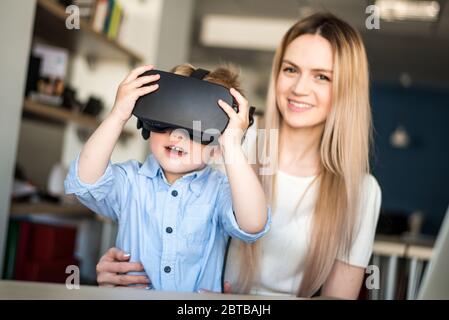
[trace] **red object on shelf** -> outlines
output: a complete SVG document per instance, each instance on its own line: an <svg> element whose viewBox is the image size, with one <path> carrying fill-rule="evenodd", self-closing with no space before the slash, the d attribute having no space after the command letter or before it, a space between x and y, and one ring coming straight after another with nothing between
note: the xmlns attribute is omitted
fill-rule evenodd
<svg viewBox="0 0 449 320"><path fill-rule="evenodd" d="M21 220L19 230L19 236L17 248L15 268L15 279L19 280L52 282L64 282L69 275L65 273L66 267L70 265L79 265L74 256L76 237L76 227L49 225Z"/></svg>
<svg viewBox="0 0 449 320"><path fill-rule="evenodd" d="M72 227L47 225L41 224L34 224L32 238L29 247L30 259L34 261L41 261L56 260L69 259L73 258L75 248L76 234L76 228Z"/></svg>
<svg viewBox="0 0 449 320"><path fill-rule="evenodd" d="M20 270L20 274L16 275L17 280L29 281L52 282L60 283L64 283L71 273L67 274L65 273L67 266L74 265L78 265L77 259L69 259L71 260L49 261L28 261L24 264Z"/></svg>

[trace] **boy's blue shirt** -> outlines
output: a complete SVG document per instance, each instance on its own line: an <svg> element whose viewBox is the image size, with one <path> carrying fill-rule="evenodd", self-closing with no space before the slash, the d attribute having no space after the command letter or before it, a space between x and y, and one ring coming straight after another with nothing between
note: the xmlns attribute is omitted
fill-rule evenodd
<svg viewBox="0 0 449 320"><path fill-rule="evenodd" d="M240 229L233 214L231 192L227 178L224 174L208 166L203 169L184 176L171 185L167 183L162 170L154 156L150 155L143 164L133 160L120 164L109 164L103 176L94 185L81 182L78 175L78 158L72 163L65 181L65 189L67 194L75 194L82 203L97 213L118 221L119 228L116 243L117 247L131 254L131 261L140 261L156 290L177 291L196 291L202 288L214 291L221 291L221 278L226 244L229 236L249 242L253 242L268 232L271 221L271 213L269 209L267 222L263 230L256 234L249 234Z"/></svg>

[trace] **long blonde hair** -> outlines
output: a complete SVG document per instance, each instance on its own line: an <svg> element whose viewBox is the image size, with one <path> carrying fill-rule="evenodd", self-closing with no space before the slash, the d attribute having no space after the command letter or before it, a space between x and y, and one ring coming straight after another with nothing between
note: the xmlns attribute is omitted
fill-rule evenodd
<svg viewBox="0 0 449 320"><path fill-rule="evenodd" d="M281 63L288 45L298 37L305 34L317 34L328 40L331 45L333 52L332 108L326 120L320 144L320 169L318 193L312 223L312 230L303 279L297 292L297 296L311 296L319 290L326 280L337 257L341 255L348 256L352 241L357 218L356 213L360 196L359 195L363 178L369 171L369 151L372 133L371 116L369 101L369 90L368 67L365 49L360 35L347 23L328 13L317 13L298 22L287 31L275 53L267 98L265 125L266 133L280 128L282 117L277 107L275 95L276 82L280 71ZM248 292L254 279L258 274L258 260L259 250L257 242L253 244L241 244L242 260L238 292ZM272 139L269 134L264 134L264 154L270 151L271 159L270 164L272 172L276 173L278 166L278 151L279 137ZM268 199L273 200L275 175L262 175L262 180Z"/></svg>

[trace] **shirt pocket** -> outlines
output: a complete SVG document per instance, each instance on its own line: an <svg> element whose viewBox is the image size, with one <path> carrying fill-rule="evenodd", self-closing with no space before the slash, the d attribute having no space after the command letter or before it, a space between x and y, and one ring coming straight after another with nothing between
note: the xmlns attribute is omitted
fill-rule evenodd
<svg viewBox="0 0 449 320"><path fill-rule="evenodd" d="M212 223L213 207L211 204L207 204L203 205L195 205L187 207L185 210L184 216L182 224L182 234L184 239L187 246L205 246L211 234Z"/></svg>

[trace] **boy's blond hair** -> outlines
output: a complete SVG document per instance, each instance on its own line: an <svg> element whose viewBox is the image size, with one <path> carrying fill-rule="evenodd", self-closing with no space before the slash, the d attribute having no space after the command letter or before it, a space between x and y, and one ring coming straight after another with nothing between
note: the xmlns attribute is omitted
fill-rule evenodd
<svg viewBox="0 0 449 320"><path fill-rule="evenodd" d="M243 94L242 91L239 79L239 72L235 66L228 64L227 65L221 66L213 70L207 75L205 76L203 80L218 84L224 86L228 88L233 88ZM186 63L174 67L171 71L176 74L187 76L190 76L197 68L190 64Z"/></svg>

